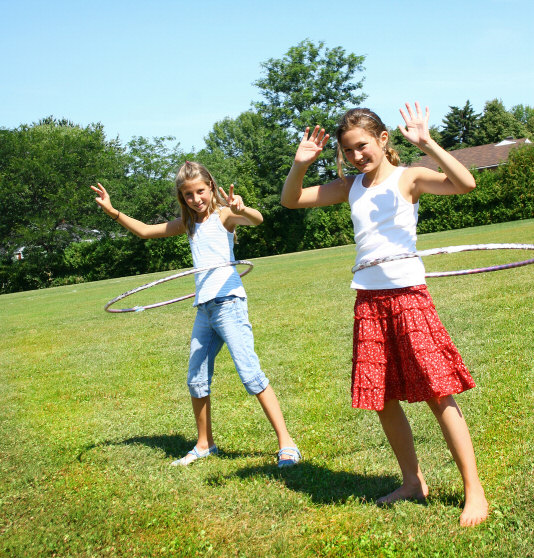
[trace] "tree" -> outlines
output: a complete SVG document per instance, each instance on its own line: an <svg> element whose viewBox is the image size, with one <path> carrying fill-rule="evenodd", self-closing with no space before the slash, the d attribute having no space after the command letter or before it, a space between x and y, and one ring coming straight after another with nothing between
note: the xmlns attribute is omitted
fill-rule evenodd
<svg viewBox="0 0 534 558"><path fill-rule="evenodd" d="M256 104L256 108L282 126L298 133L310 123L317 123L321 119L321 125L330 130L337 124L337 117L350 107L359 104L366 96L355 93L362 88L363 80L354 81L355 74L363 69L362 65L364 57L346 53L342 47L336 47L331 49L325 48L323 41L316 45L305 39L295 47L291 47L282 59L271 59L261 64L266 75L255 82L265 100Z"/></svg>
<svg viewBox="0 0 534 558"><path fill-rule="evenodd" d="M185 158L178 143L171 145L176 139L172 136L148 138L140 136L132 138L125 149L126 175L120 187L121 202L125 204L124 211L141 220L153 223L168 221L175 218L178 212L178 202L175 194L174 177L179 166Z"/></svg>
<svg viewBox="0 0 534 558"><path fill-rule="evenodd" d="M285 221L285 215L281 215L280 194L281 186L292 164L292 152L295 147L287 130L279 126L273 125L265 115L252 110L243 113L234 119L227 118L215 124L213 129L206 138L206 150L200 152L197 158L207 166L221 184L235 183L237 192L243 197L245 203L259 209L264 216L265 222L260 229L245 226L239 233L239 246L235 250L244 256L263 255L286 251L285 247L299 234L293 236L291 228L289 235L284 238L280 231L281 221Z"/></svg>
<svg viewBox="0 0 534 558"><path fill-rule="evenodd" d="M102 178L112 180L116 179L124 174L123 150L116 141L106 141L101 124L92 124L84 128L65 120L59 120L49 117L37 123L21 126L14 130L1 129L0 156L0 205L10 210L4 213L0 226L1 256L8 267L11 263L13 252L21 246L25 247L24 260L16 263L20 284L15 290L45 286L62 273L63 265L62 254L67 244L90 235L94 220L92 216L94 202L88 192L89 185ZM3 279L4 284L10 282Z"/></svg>
<svg viewBox="0 0 534 558"><path fill-rule="evenodd" d="M443 120L444 127L441 131L441 145L446 149L458 149L464 147L472 146L476 144L476 135L479 124L480 114L476 114L468 99L463 108L452 106L448 107L451 109L446 115Z"/></svg>
<svg viewBox="0 0 534 558"><path fill-rule="evenodd" d="M274 126L265 115L251 110L243 113L234 119L227 118L215 124L213 129L205 139L207 152L213 155L218 153L222 159L228 159L228 163L223 166L233 174L226 179L232 182L239 180L241 184L240 188L248 188L244 196L245 202L258 194L258 187L263 195L268 194L278 193L277 183L285 177L291 164L291 155L292 142L286 130L279 126ZM216 159L213 164L221 165Z"/></svg>
<svg viewBox="0 0 534 558"><path fill-rule="evenodd" d="M506 110L502 101L496 99L486 102L483 115L480 119L479 127L477 133L477 144L480 145L499 142L503 140L507 137L520 138L525 137L528 133L526 126L511 113Z"/></svg>
<svg viewBox="0 0 534 558"><path fill-rule="evenodd" d="M265 218L262 228L262 242L266 253L280 253L314 247L306 238L327 238L330 245L345 243L347 238L345 229L351 225L345 213L338 215L339 207L325 208L314 218L312 212L291 211L281 207L279 199L282 186L292 163L296 146L305 127L319 124L333 135L340 117L348 108L359 105L366 96L361 93L362 81L355 78L362 70L363 56L348 54L340 47L329 49L321 42L316 45L307 39L293 47L280 59L270 59L261 65L265 75L255 82L264 100L253 104L253 110L233 120L226 120L217 124L207 140L208 149L213 155L216 149L234 158L234 163L240 171L250 172L258 205ZM331 141L320 158L306 175L305 185L330 181L336 177L334 142ZM324 228L324 234L316 235L304 233L308 225L315 222Z"/></svg>
<svg viewBox="0 0 534 558"><path fill-rule="evenodd" d="M322 41L315 45L309 40L305 40L290 48L282 59L270 59L261 65L265 73L264 77L254 82L265 100L255 103L256 109L264 115L271 127L278 126L288 131L296 141L306 127L318 124L326 129L329 134L334 133L341 115L349 109L360 104L367 97L361 93L363 79L357 80L356 75L363 70L364 57L346 53L342 47L326 48ZM335 177L335 166L331 163L334 159L332 147L328 147L317 163L318 170L327 180Z"/></svg>
<svg viewBox="0 0 534 558"><path fill-rule="evenodd" d="M520 104L512 107L511 112L518 121L525 125L528 133L527 137L532 139L534 136L534 107L526 105Z"/></svg>

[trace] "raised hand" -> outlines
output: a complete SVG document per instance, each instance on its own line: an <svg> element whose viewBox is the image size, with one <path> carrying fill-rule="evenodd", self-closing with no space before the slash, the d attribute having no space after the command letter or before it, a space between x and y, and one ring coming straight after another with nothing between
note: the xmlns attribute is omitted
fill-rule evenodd
<svg viewBox="0 0 534 558"><path fill-rule="evenodd" d="M306 128L301 141L298 147L295 157L295 163L309 166L317 159L325 146L330 136L326 134L324 129L322 129L318 126L316 126L310 135L310 127Z"/></svg>
<svg viewBox="0 0 534 558"><path fill-rule="evenodd" d="M113 207L111 204L109 195L104 187L99 183L97 183L97 187L91 185L91 189L97 193L98 197L95 198L96 203L107 213L109 214L113 211Z"/></svg>
<svg viewBox="0 0 534 558"><path fill-rule="evenodd" d="M419 103L415 101L415 115L409 103L405 104L408 113L407 115L401 107L400 112L406 124L406 127L399 125L399 130L407 140L418 147L423 146L429 142L431 138L429 132L428 126L429 116L429 110L427 106L425 109L425 115L423 116Z"/></svg>
<svg viewBox="0 0 534 558"><path fill-rule="evenodd" d="M229 192L227 195L222 187L219 187L219 191L227 203L229 207L234 214L242 214L245 209L245 205L240 195L234 195L234 186L232 183L229 188Z"/></svg>

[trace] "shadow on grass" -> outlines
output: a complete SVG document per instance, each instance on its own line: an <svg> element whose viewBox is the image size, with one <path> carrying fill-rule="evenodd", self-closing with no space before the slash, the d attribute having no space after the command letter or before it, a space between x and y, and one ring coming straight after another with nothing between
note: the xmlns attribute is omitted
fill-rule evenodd
<svg viewBox="0 0 534 558"><path fill-rule="evenodd" d="M295 467L280 469L275 465L248 467L241 469L235 473L226 477L219 475L208 479L208 483L212 485L223 484L232 478L238 478L245 479L266 476L283 482L288 489L309 495L314 503L343 503L350 498L357 498L364 502L374 503L380 497L398 487L399 481L398 477L386 475L363 475L342 471L336 471L308 462L302 462Z"/></svg>
<svg viewBox="0 0 534 558"><path fill-rule="evenodd" d="M101 448L116 446L144 445L151 448L163 450L168 458L173 458L180 457L194 446L195 442L188 439L180 435L176 434L175 435L145 436L136 436L122 440L108 440L86 446L77 457L78 461L82 461L84 455L93 450Z"/></svg>
<svg viewBox="0 0 534 558"><path fill-rule="evenodd" d="M389 475L364 475L343 471L336 471L304 461L291 468L280 469L275 465L248 467L239 470L235 473L227 476L217 475L206 480L211 485L220 485L233 478L247 479L257 477L268 477L283 482L288 489L309 495L313 502L319 504L343 504L349 500L357 499L363 504L376 505L378 499L399 487L400 481L399 476ZM426 506L436 503L452 508L461 508L464 504L463 493L453 490L432 494L425 500L409 500L417 505ZM379 507L392 508L401 501L391 504L383 505Z"/></svg>
<svg viewBox="0 0 534 558"><path fill-rule="evenodd" d="M302 460L296 467L280 469L274 464L269 464L242 468L228 476L221 473L206 478L206 483L211 486L222 486L232 479L252 479L256 477L268 477L283 482L289 490L308 494L314 503L324 504L343 503L350 499L356 499L375 505L378 498L396 489L399 485L399 476L387 475L364 475L343 471L337 471ZM164 451L166 458L175 459L184 455L193 447L196 441L178 434L168 435L136 436L121 440L110 440L87 446L78 456L78 461L82 461L85 454L94 449L115 446L141 445ZM452 493L431 496L427 502L417 502L423 505L437 501L445 505L455 507L461 504L461 495ZM264 457L266 452L227 452L222 450L219 455L226 459L236 459L246 457Z"/></svg>
<svg viewBox="0 0 534 558"><path fill-rule="evenodd" d="M82 461L84 455L95 449L116 446L124 446L143 445L150 448L162 450L165 454L165 457L175 459L183 456L194 447L197 439L189 439L177 433L172 435L136 436L122 440L108 440L98 443L86 446L77 456L77 461ZM250 456L251 457L263 456L264 452L245 452L247 453L221 451L221 456L231 459Z"/></svg>

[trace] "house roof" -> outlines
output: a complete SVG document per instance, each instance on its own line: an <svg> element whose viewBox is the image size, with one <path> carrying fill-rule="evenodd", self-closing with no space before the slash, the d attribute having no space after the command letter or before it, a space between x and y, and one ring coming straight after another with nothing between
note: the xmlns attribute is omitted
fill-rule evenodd
<svg viewBox="0 0 534 558"><path fill-rule="evenodd" d="M531 144L530 140L526 138L519 139L508 138L496 144L489 144L450 151L449 153L452 155L465 166L470 169L474 167L478 170L493 169L506 162L511 149L524 144ZM438 165L430 156L426 155L416 161L412 162L410 166L417 166L429 168L433 170L438 170Z"/></svg>

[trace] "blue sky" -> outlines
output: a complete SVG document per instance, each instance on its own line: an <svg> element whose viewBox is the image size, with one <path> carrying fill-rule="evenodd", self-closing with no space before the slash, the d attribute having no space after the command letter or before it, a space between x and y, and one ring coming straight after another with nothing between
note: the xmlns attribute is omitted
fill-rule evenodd
<svg viewBox="0 0 534 558"><path fill-rule="evenodd" d="M351 2L315 0L189 0L0 0L0 127L14 128L50 115L64 117L84 126L92 122L102 122L108 138L118 137L124 144L133 136L175 136L184 150L203 147L203 140L215 122L247 110L260 95L253 82L261 77L261 62L282 56L301 40L324 41L327 47L342 46L346 51L366 56L363 91L368 96L364 104L377 112L390 127L401 123L398 108L406 101L419 100L430 107L431 123L439 126L450 105L463 106L468 98L479 113L488 99L500 98L508 109L517 104L534 105L534 2L530 0L436 0Z"/></svg>

